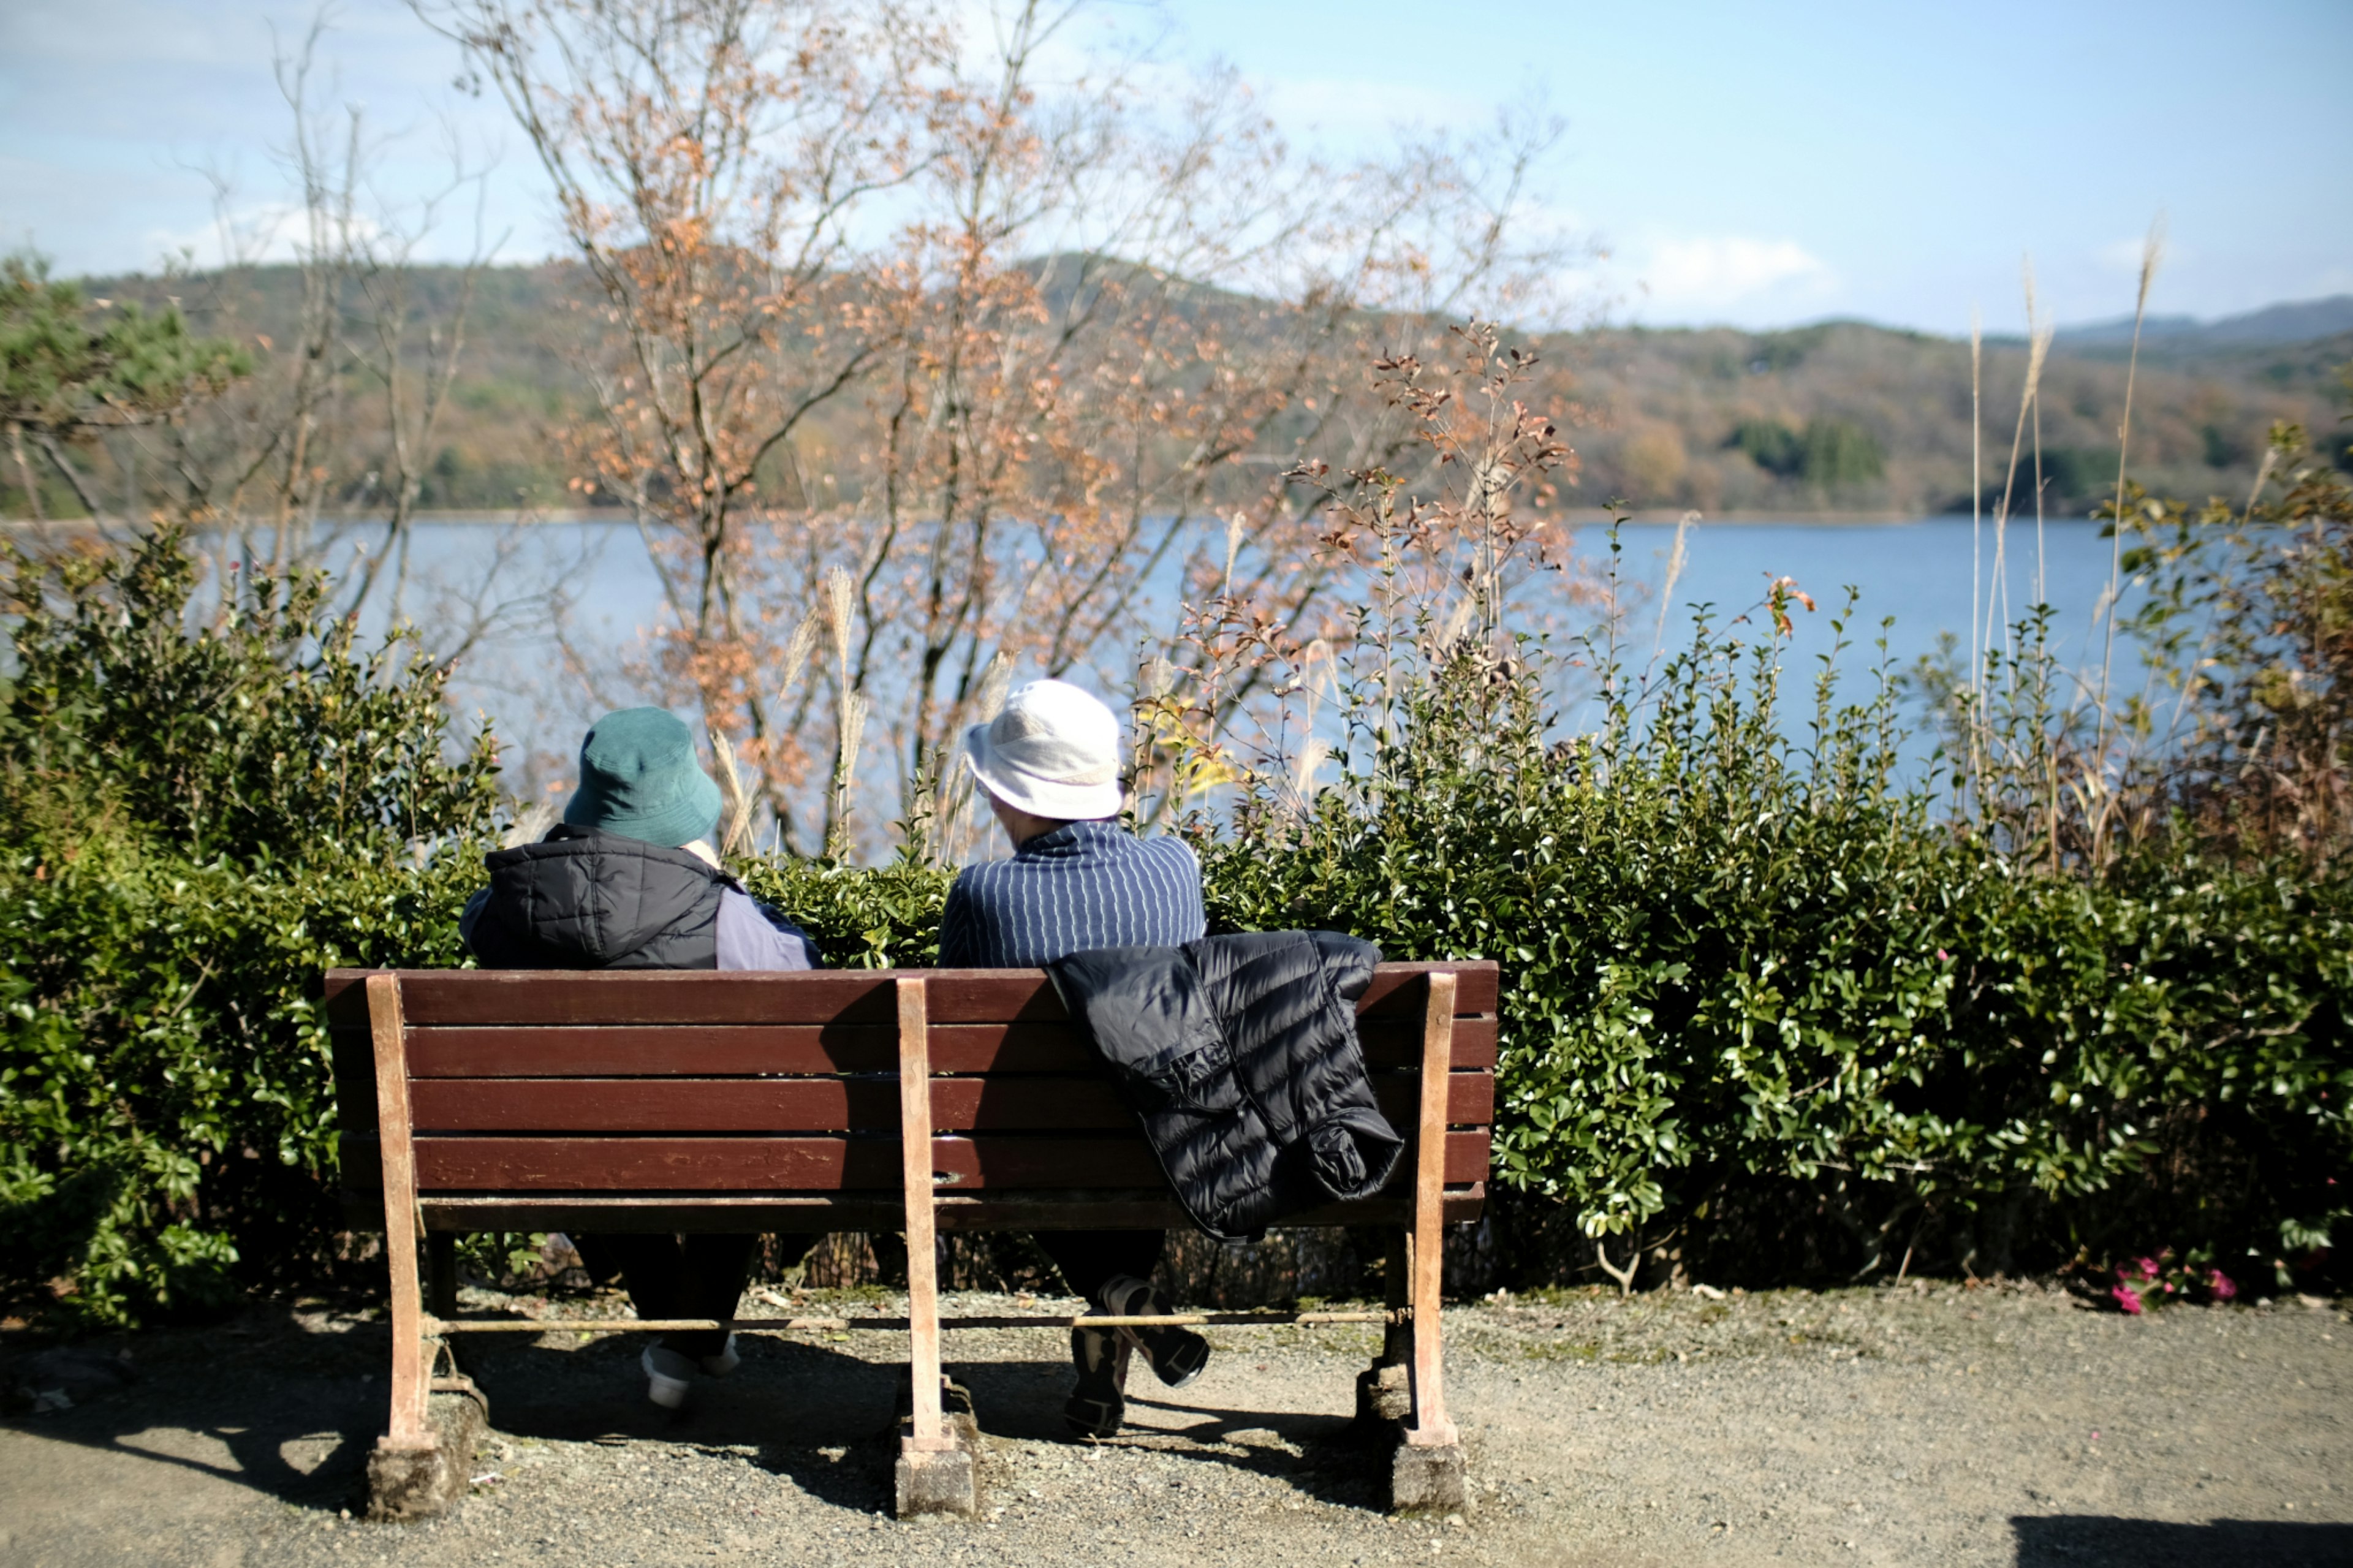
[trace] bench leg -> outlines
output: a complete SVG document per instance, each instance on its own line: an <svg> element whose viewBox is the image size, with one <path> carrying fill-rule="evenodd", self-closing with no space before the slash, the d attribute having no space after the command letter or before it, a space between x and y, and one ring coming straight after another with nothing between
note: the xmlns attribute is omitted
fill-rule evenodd
<svg viewBox="0 0 2353 1568"><path fill-rule="evenodd" d="M939 1512L970 1516L978 1510L977 1427L967 1407L952 1421L945 1415L938 1317L926 993L921 977L897 981L902 1135L908 1273L910 1349L910 1406L895 1468L895 1503L899 1517Z"/></svg>
<svg viewBox="0 0 2353 1568"><path fill-rule="evenodd" d="M426 1336L413 1141L403 1022L397 980L390 974L375 974L366 981L373 1042L385 1212L385 1246L392 1336L388 1428L368 1460L369 1518L383 1521L423 1519L443 1513L463 1491L484 1415L478 1400L460 1394L432 1398L433 1364L438 1344Z"/></svg>
<svg viewBox="0 0 2353 1568"><path fill-rule="evenodd" d="M1391 1505L1396 1511L1451 1511L1467 1505L1466 1467L1459 1432L1448 1415L1444 1399L1441 1337L1444 1160L1456 977L1441 971L1430 976L1416 1142L1414 1221L1409 1257L1411 1307L1410 1417L1393 1459Z"/></svg>

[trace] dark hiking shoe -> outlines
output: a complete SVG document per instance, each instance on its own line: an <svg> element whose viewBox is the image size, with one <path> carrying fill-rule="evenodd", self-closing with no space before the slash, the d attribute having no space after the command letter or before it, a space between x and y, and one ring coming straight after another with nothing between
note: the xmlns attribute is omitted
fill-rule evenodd
<svg viewBox="0 0 2353 1568"><path fill-rule="evenodd" d="M1168 1387L1182 1387L1198 1378L1205 1368L1211 1350L1205 1337L1188 1329L1172 1327L1157 1329L1124 1329L1116 1331L1143 1353L1159 1381ZM1102 1293L1105 1312L1114 1316L1169 1315L1175 1310L1166 1297L1146 1281L1131 1276L1116 1276L1103 1287Z"/></svg>
<svg viewBox="0 0 2353 1568"><path fill-rule="evenodd" d="M1077 1377L1076 1386L1065 1407L1066 1419L1074 1435L1087 1440L1114 1436L1124 1420L1124 1385L1128 1358L1128 1343L1115 1331L1072 1329L1071 1348Z"/></svg>

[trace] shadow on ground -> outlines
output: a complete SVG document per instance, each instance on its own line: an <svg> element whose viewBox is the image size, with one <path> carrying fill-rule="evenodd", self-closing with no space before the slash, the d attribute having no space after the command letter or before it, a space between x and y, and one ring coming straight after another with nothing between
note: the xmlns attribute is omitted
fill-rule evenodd
<svg viewBox="0 0 2353 1568"><path fill-rule="evenodd" d="M80 1376L69 1408L25 1419L23 1428L47 1439L100 1449L244 1487L303 1511L360 1510L366 1458L385 1424L388 1331L367 1321L322 1331L285 1309L268 1309L219 1327L141 1335L133 1361L100 1349L40 1352ZM728 1380L699 1381L685 1410L666 1412L644 1399L640 1335L612 1335L575 1342L489 1335L460 1345L461 1366L487 1396L494 1436L612 1446L646 1442L739 1451L818 1500L867 1513L889 1509L905 1363L867 1361L827 1343L744 1335L742 1365ZM1268 1478L1328 1504L1379 1511L1386 1450L1343 1416L1227 1408L1160 1387L1139 1371L1127 1429L1107 1445ZM1057 1360L952 1362L951 1377L970 1390L985 1436L1000 1442L1066 1444L1070 1364Z"/></svg>
<svg viewBox="0 0 2353 1568"><path fill-rule="evenodd" d="M99 1347L52 1348L11 1357L10 1377L30 1377L29 1388L52 1381L36 1370L52 1363L69 1370L62 1387L72 1405L15 1423L33 1436L111 1452L250 1488L300 1510L331 1512L354 1504L363 1488L366 1455L383 1426L388 1336L379 1325L362 1325L334 1335L309 1332L283 1309L247 1313L234 1321L203 1329L174 1329L142 1335L120 1361L124 1374L112 1382L69 1375L76 1365L95 1367Z"/></svg>
<svg viewBox="0 0 2353 1568"><path fill-rule="evenodd" d="M2013 1518L2018 1568L2340 1568L2353 1564L2353 1524L2219 1520L2198 1525L2100 1516L2062 1515Z"/></svg>
<svg viewBox="0 0 2353 1568"><path fill-rule="evenodd" d="M234 1322L203 1330L170 1330L139 1336L135 1357L118 1361L111 1350L72 1346L10 1356L8 1372L69 1394L69 1406L19 1417L13 1423L37 1437L108 1451L245 1487L302 1510L333 1512L364 1505L365 1460L385 1425L389 1333L381 1324L363 1323L322 1333L281 1309L248 1312ZM685 1411L667 1412L645 1400L640 1336L607 1336L570 1348L501 1342L465 1346L460 1364L488 1396L492 1433L511 1436L616 1444L646 1441L754 1450L761 1464L825 1500L868 1510L888 1505L889 1438L903 1367L869 1363L823 1346L747 1337L744 1364L731 1379L701 1383ZM1050 1381L1055 1368L1039 1365L1029 1382Z"/></svg>

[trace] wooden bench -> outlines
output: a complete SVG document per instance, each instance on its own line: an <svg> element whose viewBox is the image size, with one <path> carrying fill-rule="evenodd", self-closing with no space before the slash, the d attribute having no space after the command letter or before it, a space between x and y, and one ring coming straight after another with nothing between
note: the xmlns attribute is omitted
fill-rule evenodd
<svg viewBox="0 0 2353 1568"><path fill-rule="evenodd" d="M912 1415L902 1428L897 1488L902 1512L975 1509L974 1426L943 1409L941 1330L1018 1323L1068 1329L1071 1317L941 1321L936 1306L936 1231L1180 1228L1187 1225L1139 1130L1041 971L885 971L761 973L334 970L325 983L340 1103L344 1201L353 1228L385 1233L393 1334L390 1421L370 1466L374 1511L385 1518L435 1512L463 1489L471 1444L448 1425L481 1404L445 1351L450 1335L536 1330L529 1321L457 1319L454 1238L478 1231L904 1232L910 1304L902 1319L562 1321L567 1331L893 1327L909 1335ZM1360 1415L1396 1423L1392 1500L1401 1510L1461 1506L1462 1453L1442 1396L1440 1321L1442 1225L1476 1219L1484 1200L1493 1098L1498 974L1494 963L1381 964L1359 1008L1359 1035L1384 1111L1413 1142L1397 1180L1379 1196L1291 1215L1284 1225L1388 1227L1388 1308L1376 1313L1208 1314L1092 1323L1376 1321L1387 1324L1383 1353L1358 1381Z"/></svg>

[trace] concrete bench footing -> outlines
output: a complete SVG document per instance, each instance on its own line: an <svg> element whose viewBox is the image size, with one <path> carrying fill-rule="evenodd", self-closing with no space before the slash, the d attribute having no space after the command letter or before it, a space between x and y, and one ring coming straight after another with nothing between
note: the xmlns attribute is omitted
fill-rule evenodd
<svg viewBox="0 0 2353 1568"><path fill-rule="evenodd" d="M901 1379L899 1431L902 1444L894 1467L894 1512L901 1518L932 1515L976 1516L980 1508L980 1458L983 1445L969 1391L953 1381L943 1381L943 1412L945 1433L955 1447L941 1451L917 1451L907 1446L912 1440L912 1398L905 1377Z"/></svg>
<svg viewBox="0 0 2353 1568"><path fill-rule="evenodd" d="M978 1510L977 1466L973 1453L962 1447L935 1452L901 1451L895 1468L895 1513L902 1518L943 1514L971 1518Z"/></svg>
<svg viewBox="0 0 2353 1568"><path fill-rule="evenodd" d="M1460 1443L1422 1447L1400 1442L1392 1455L1390 1511L1400 1513L1447 1513L1462 1511L1467 1506L1467 1468L1464 1451Z"/></svg>
<svg viewBox="0 0 2353 1568"><path fill-rule="evenodd" d="M435 1393L428 1401L427 1417L433 1442L424 1447L392 1447L381 1439L367 1460L367 1519L380 1522L410 1522L441 1516L467 1493L477 1447L488 1425L486 1403L478 1392Z"/></svg>

